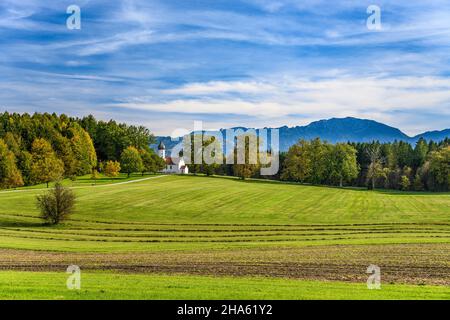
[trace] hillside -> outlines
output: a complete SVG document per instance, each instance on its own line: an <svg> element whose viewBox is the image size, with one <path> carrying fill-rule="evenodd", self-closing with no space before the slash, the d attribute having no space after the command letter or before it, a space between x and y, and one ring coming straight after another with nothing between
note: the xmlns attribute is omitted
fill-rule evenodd
<svg viewBox="0 0 450 320"><path fill-rule="evenodd" d="M306 186L264 181L243 181L232 178L189 176L152 176L139 180L129 180L94 186L84 183L73 182L77 198L76 209L71 219L58 226L43 225L35 206L35 196L44 191L28 187L21 190L0 192L0 271L0 289L3 297L52 299L56 297L75 298L197 298L305 298L318 297L341 298L447 298L449 281L450 198L448 194L386 192ZM63 286L67 275L63 271L72 263L82 267L82 290L74 295ZM383 290L366 290L367 275L365 271L370 263L383 267ZM266 289L271 282L277 289Z"/></svg>
<svg viewBox="0 0 450 320"><path fill-rule="evenodd" d="M438 224L447 223L450 212L450 197L446 194L375 192L360 190L305 186L275 182L245 182L231 178L213 178L189 176L162 176L127 184L79 187L75 189L78 196L77 207L72 219L64 227L52 229L41 225L35 205L35 197L41 190L28 189L20 192L8 191L0 192L0 236L2 247L36 248L45 243L46 249L63 250L148 250L160 248L206 247L244 245L252 245L256 242L268 245L282 242L302 244L338 242L343 243L355 243L369 236L371 243L413 242L417 240L435 242L448 241L448 234L443 238L428 238L429 231L436 228L448 232L448 228ZM338 232L331 226L341 226ZM381 233L373 232L379 228Z"/></svg>

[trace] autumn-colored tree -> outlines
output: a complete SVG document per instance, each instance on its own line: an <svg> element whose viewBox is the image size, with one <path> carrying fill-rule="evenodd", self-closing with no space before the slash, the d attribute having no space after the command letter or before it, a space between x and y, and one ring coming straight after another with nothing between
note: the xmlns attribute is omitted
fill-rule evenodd
<svg viewBox="0 0 450 320"><path fill-rule="evenodd" d="M3 139L0 139L0 188L13 188L25 185L24 184L22 176L16 165L16 160L13 152L9 150L8 146L6 144Z"/></svg>
<svg viewBox="0 0 450 320"><path fill-rule="evenodd" d="M21 151L21 140L20 136L18 136L10 132L7 132L3 138L4 141L8 147L10 151L14 154L16 158L18 157Z"/></svg>
<svg viewBox="0 0 450 320"><path fill-rule="evenodd" d="M94 180L94 184L96 184L96 182L100 177L100 176L99 172L95 169L93 169L91 173L91 180Z"/></svg>
<svg viewBox="0 0 450 320"><path fill-rule="evenodd" d="M119 174L121 169L120 164L118 161L113 161L109 160L111 161L107 161L103 169L104 174L108 177L117 177Z"/></svg>
<svg viewBox="0 0 450 320"><path fill-rule="evenodd" d="M12 170L10 174L5 181L7 187L12 188L23 186L24 184L23 178L20 171L16 168Z"/></svg>
<svg viewBox="0 0 450 320"><path fill-rule="evenodd" d="M71 141L74 157L77 161L76 172L77 175L82 175L90 173L97 164L97 158L95 149L91 138L87 132L77 125L75 125L70 131L72 135Z"/></svg>
<svg viewBox="0 0 450 320"><path fill-rule="evenodd" d="M73 149L72 144L70 139L59 134L55 139L54 144L55 145L54 150L58 158L62 160L64 164L64 172L65 176L72 178L77 176L79 172L79 162L76 158Z"/></svg>
<svg viewBox="0 0 450 320"><path fill-rule="evenodd" d="M48 188L49 182L58 180L63 176L64 172L64 165L62 161L58 159L49 142L42 138L34 139L32 146L31 151L33 161L31 168L31 180L35 183L46 183Z"/></svg>

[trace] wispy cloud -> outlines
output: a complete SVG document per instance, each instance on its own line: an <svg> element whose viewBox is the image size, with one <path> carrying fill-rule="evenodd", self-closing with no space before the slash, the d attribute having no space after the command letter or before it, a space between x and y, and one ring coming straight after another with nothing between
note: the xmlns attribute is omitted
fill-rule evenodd
<svg viewBox="0 0 450 320"><path fill-rule="evenodd" d="M367 7L373 1L277 0L245 0L198 2L175 0L128 0L117 2L102 0L88 0L78 1L82 11L82 30L72 31L65 29L65 2L38 0L3 0L0 4L0 105L12 111L56 111L80 115L91 112L101 117L137 122L142 121L159 134L170 133L175 125L185 126L194 119L207 121L212 127L241 125L258 126L272 126L304 124L309 121L336 116L358 116L386 122L412 133L423 130L445 128L450 122L450 3L444 0L412 1L380 0L376 2L382 9L382 32L373 32L366 29Z"/></svg>
<svg viewBox="0 0 450 320"><path fill-rule="evenodd" d="M439 113L444 117L450 117L450 78L424 77L374 78L358 78L348 77L343 78L324 79L315 81L307 79L286 79L282 82L212 82L191 84L165 92L174 96L174 99L163 103L140 100L121 103L119 107L145 111L186 114L203 114L218 115L222 114L245 115L250 115L261 120L266 119L265 126L270 126L271 119L280 117L285 119L299 114L308 119L320 119L334 116L339 117L352 116L370 118L395 124L406 129L411 133L417 133L414 126L402 122L399 114L412 114L423 111L433 112L436 105L440 106Z"/></svg>

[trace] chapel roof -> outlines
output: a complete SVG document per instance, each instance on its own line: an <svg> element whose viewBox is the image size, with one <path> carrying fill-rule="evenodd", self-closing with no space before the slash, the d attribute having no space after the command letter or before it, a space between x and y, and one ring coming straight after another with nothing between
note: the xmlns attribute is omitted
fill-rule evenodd
<svg viewBox="0 0 450 320"><path fill-rule="evenodd" d="M173 165L175 164L172 159L171 157L166 157L165 160L166 165Z"/></svg>

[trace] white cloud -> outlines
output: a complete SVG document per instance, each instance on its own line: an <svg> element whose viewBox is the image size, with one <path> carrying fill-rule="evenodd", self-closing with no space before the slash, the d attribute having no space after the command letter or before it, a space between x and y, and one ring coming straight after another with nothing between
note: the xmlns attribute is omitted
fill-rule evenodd
<svg viewBox="0 0 450 320"><path fill-rule="evenodd" d="M353 116L373 119L405 126L398 117L399 114L439 112L443 118L450 118L450 79L434 77L363 78L346 77L340 78L316 80L300 79L286 79L282 81L265 82L251 81L194 83L164 92L170 96L165 96L166 102L145 101L145 98L118 104L119 107L144 111L185 114L205 114L218 116L227 114L251 117L268 126L273 126L274 118L279 123L281 118L288 124L291 117L299 117L315 120L324 118ZM413 128L409 133L417 133Z"/></svg>
<svg viewBox="0 0 450 320"><path fill-rule="evenodd" d="M174 89L169 89L164 91L165 93L172 94L194 95L205 94L233 93L260 93L263 91L278 89L274 85L262 82L247 81L236 81L232 82L218 81L211 81L206 83L193 83Z"/></svg>

